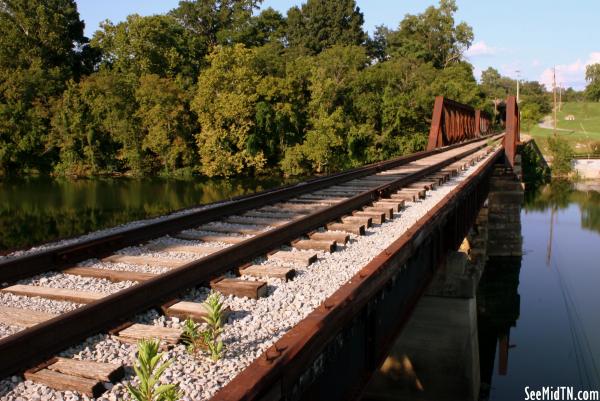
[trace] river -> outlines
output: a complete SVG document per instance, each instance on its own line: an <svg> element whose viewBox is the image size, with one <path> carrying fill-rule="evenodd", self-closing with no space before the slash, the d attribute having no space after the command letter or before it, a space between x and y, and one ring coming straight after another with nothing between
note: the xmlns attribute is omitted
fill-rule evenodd
<svg viewBox="0 0 600 401"><path fill-rule="evenodd" d="M211 179L193 178L181 179L145 178L138 179L130 178L56 179L45 177L31 177L29 178L0 181L0 254L13 250L26 248L49 241L76 236L100 229L114 226L131 221L165 214L173 211L260 191L296 181L279 178Z"/></svg>
<svg viewBox="0 0 600 401"><path fill-rule="evenodd" d="M479 295L483 293L488 301L495 296L497 304L479 315L479 334L482 390L482 400L526 400L524 390L541 390L543 386L573 386L575 390L600 390L600 192L586 189L595 187L582 184L576 186L583 190L575 190L571 184L557 182L526 194L526 201L521 214L524 256L510 261L490 261L480 284Z"/></svg>

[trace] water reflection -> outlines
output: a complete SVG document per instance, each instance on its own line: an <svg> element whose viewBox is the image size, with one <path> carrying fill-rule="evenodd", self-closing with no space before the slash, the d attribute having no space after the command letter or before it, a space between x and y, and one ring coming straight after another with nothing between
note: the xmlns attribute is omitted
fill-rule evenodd
<svg viewBox="0 0 600 401"><path fill-rule="evenodd" d="M522 259L493 259L489 261L478 291L480 358L482 387L481 400L501 400L524 399L524 389L541 390L542 386L573 386L577 390L598 390L600 386L599 364L600 360L600 319L597 312L600 296L597 285L600 281L600 193L582 184L575 185L565 182L554 182L527 194L521 217L524 252Z"/></svg>
<svg viewBox="0 0 600 401"><path fill-rule="evenodd" d="M293 183L279 178L214 180L198 179L171 179L151 178L141 179L119 178L105 178L76 180L33 177L20 180L0 181L0 253L7 250L27 247L59 238L69 237L143 218L161 215L176 210L216 201L267 189L286 183Z"/></svg>
<svg viewBox="0 0 600 401"><path fill-rule="evenodd" d="M478 289L477 297L478 315L478 328L481 384L480 388L481 400L487 400L489 397L494 369L494 361L498 361L497 374L503 376L507 375L509 362L510 334L511 328L515 327L520 314L520 296L518 292L521 263L521 257L494 257L488 261Z"/></svg>

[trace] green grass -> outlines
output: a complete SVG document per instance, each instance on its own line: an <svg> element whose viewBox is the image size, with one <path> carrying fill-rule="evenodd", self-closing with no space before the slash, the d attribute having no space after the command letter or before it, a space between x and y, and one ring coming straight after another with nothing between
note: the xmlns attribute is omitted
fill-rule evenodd
<svg viewBox="0 0 600 401"><path fill-rule="evenodd" d="M557 114L557 129L558 127L557 135L567 141L576 154L600 153L600 103L596 102L571 102L567 103L563 103L562 109ZM537 141L545 154L547 150L547 143L546 138L553 135L553 130L535 126L529 132ZM575 121L566 121L565 117L571 114L575 116Z"/></svg>

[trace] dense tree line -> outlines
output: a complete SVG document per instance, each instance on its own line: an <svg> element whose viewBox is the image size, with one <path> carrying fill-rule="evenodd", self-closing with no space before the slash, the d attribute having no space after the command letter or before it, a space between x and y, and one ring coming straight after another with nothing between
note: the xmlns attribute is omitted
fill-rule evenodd
<svg viewBox="0 0 600 401"><path fill-rule="evenodd" d="M543 85L537 81L520 81L520 91L519 108L521 115L521 126L523 130L528 131L532 126L536 124L546 115L552 111L551 100L551 94L548 93ZM501 105L509 94L514 95L516 91L517 81L511 78L503 76L494 68L490 67L482 72L480 86L482 91L485 96L494 106L494 114L498 117L502 115L500 111ZM569 93L573 92L572 88Z"/></svg>
<svg viewBox="0 0 600 401"><path fill-rule="evenodd" d="M309 0L300 7L292 7L285 16L271 8L260 10L258 0L185 0L165 15L143 16L131 15L121 23L104 22L90 40L86 38L74 0L4 0L0 2L0 174L42 172L71 175L89 175L111 173L144 174L150 173L181 174L201 173L208 176L250 175L276 171L290 175L328 172L419 150L425 144L434 98L438 94L493 111L493 103L485 100L502 94L490 71L485 83L479 87L463 54L473 41L473 32L467 24L454 22L455 0L443 0L418 15L407 15L395 30L380 26L372 38L364 30L362 13L353 0ZM529 83L531 98L543 95L533 83Z"/></svg>

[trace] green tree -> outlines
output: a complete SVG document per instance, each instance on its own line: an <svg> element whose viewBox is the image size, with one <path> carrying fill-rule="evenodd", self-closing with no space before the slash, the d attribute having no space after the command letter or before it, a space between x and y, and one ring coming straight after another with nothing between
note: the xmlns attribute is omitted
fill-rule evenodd
<svg viewBox="0 0 600 401"><path fill-rule="evenodd" d="M587 85L585 91L586 96L589 100L594 101L600 101L600 62L595 64L591 64L586 67L586 77Z"/></svg>
<svg viewBox="0 0 600 401"><path fill-rule="evenodd" d="M363 29L364 17L354 0L340 0L336 1L324 0L309 0L300 7L293 7L287 11L287 39L290 46L303 48L313 53L318 53L327 48L336 45L364 45L368 37Z"/></svg>
<svg viewBox="0 0 600 401"><path fill-rule="evenodd" d="M80 72L87 40L83 35L83 23L80 19L74 0L21 1L7 0L0 3L0 174L16 173L43 169L47 169L54 155L45 148L45 142L50 122L50 111L53 98L62 92L68 79L75 77Z"/></svg>
<svg viewBox="0 0 600 401"><path fill-rule="evenodd" d="M208 176L230 176L235 174L261 172L266 162L263 151L249 148L248 140L255 127L255 109L258 99L257 88L261 78L255 63L255 50L245 48L245 46L239 44L231 47L218 46L209 56L210 66L201 73L195 98L192 103L192 108L197 114L201 130L196 136L201 162L201 172Z"/></svg>
<svg viewBox="0 0 600 401"><path fill-rule="evenodd" d="M484 95L493 105L495 114L498 114L498 107L506 98L511 91L512 87L512 83L510 79L501 76L501 75L495 68L490 67L483 71L482 70L481 79L481 89Z"/></svg>
<svg viewBox="0 0 600 401"><path fill-rule="evenodd" d="M150 151L157 156L161 166L168 175L177 169L191 167L194 160L193 139L191 134L193 130L190 111L188 107L189 103L186 92L181 88L170 78L162 78L154 74L140 76L139 85L136 90L135 95L138 106L136 115L145 134L142 143L142 149Z"/></svg>
<svg viewBox="0 0 600 401"><path fill-rule="evenodd" d="M454 15L457 10L455 0L440 0L439 7L430 6L423 13L416 15L407 14L400 24L399 29L388 34L387 39L387 48L390 55L395 56L417 58L427 62L431 62L435 68L441 69L461 60L464 53L472 43L474 37L471 27L463 22L455 24Z"/></svg>
<svg viewBox="0 0 600 401"><path fill-rule="evenodd" d="M78 84L71 81L60 99L55 103L52 120L52 126L48 141L48 145L58 150L59 160L54 167L54 171L59 174L84 176L113 170L117 166L111 166L111 159L115 157L117 147L110 137L101 130L94 118L90 105L83 96L82 89L87 83Z"/></svg>
<svg viewBox="0 0 600 401"><path fill-rule="evenodd" d="M177 8L170 11L169 15L173 17L190 33L189 38L194 47L202 57L208 54L215 45L228 45L242 42L248 37L250 22L253 11L257 9L262 0L181 0Z"/></svg>
<svg viewBox="0 0 600 401"><path fill-rule="evenodd" d="M131 174L138 175L149 170L142 149L143 134L136 116L135 90L136 84L123 75L113 71L106 70L93 74L76 85L71 84L56 106L49 144L60 151L60 163L54 168L59 172L70 174L88 171L88 173L126 171Z"/></svg>
<svg viewBox="0 0 600 401"><path fill-rule="evenodd" d="M144 16L135 14L127 16L126 21L115 24L107 20L101 24L101 29L94 34L91 44L102 51L102 64L121 73L132 74L136 77L146 74L156 74L163 77L167 76L172 77L182 75L195 80L199 71L200 62L204 54L198 49L193 46L196 42L191 38L191 33L183 28L174 17L164 15Z"/></svg>

